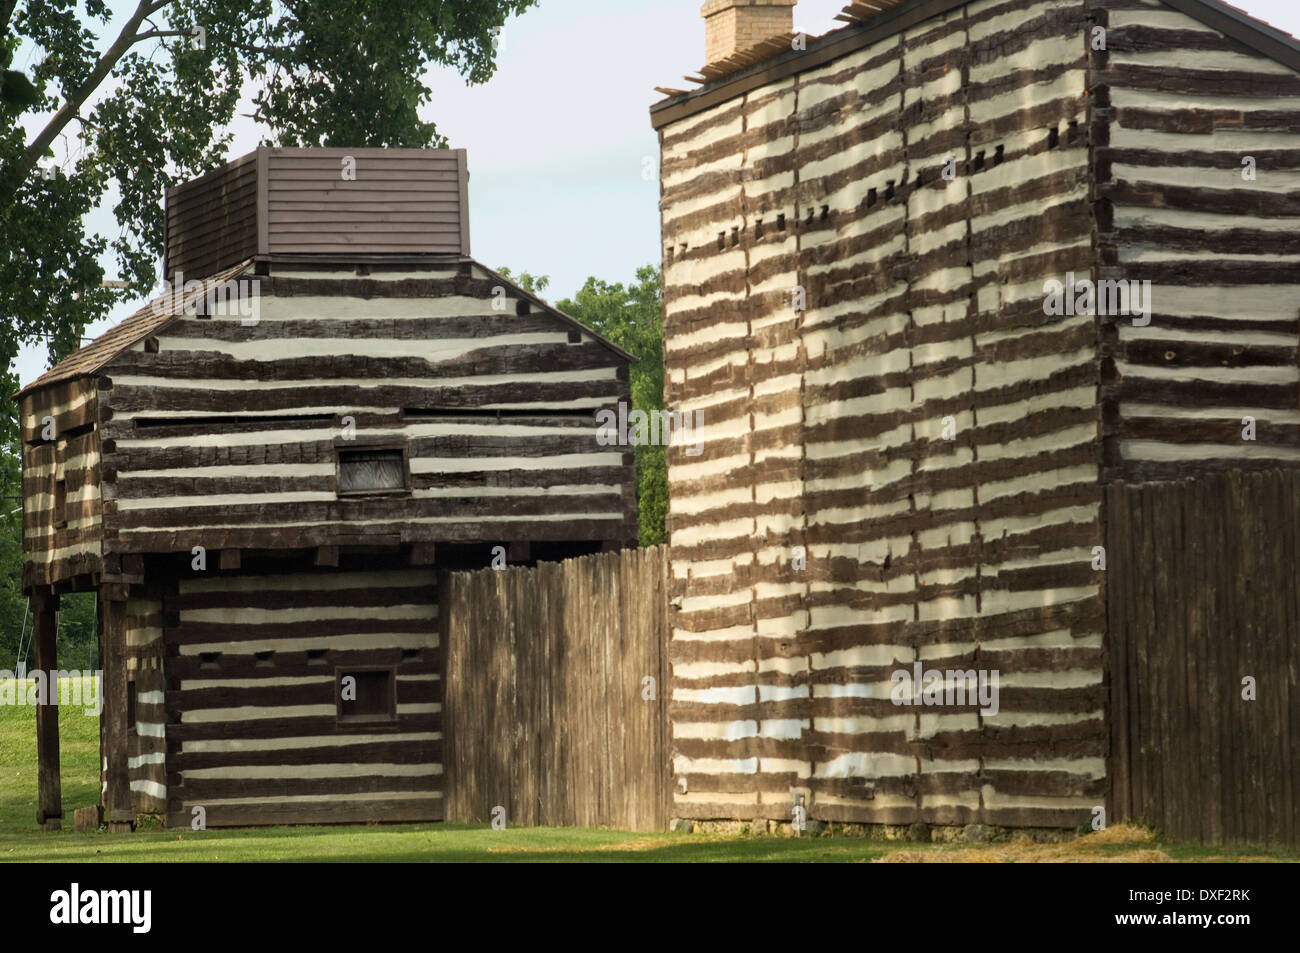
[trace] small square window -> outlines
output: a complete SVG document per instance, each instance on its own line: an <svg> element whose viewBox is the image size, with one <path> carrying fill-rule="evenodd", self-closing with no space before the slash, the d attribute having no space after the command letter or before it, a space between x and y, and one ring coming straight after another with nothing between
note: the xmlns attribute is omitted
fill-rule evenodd
<svg viewBox="0 0 1300 953"><path fill-rule="evenodd" d="M364 450L339 450L338 455L338 493L351 493L404 490L407 486L406 467L403 451L399 449L368 449Z"/></svg>
<svg viewBox="0 0 1300 953"><path fill-rule="evenodd" d="M338 719L340 723L387 723L396 721L395 688L395 677L393 668L383 669L338 670L337 676Z"/></svg>

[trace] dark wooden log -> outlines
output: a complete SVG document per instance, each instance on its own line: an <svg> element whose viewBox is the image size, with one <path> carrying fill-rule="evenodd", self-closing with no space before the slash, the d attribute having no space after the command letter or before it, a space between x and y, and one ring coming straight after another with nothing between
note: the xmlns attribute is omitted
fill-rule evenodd
<svg viewBox="0 0 1300 953"><path fill-rule="evenodd" d="M435 564L436 547L435 543L413 543L410 547L408 558L410 565L417 566L430 566Z"/></svg>
<svg viewBox="0 0 1300 953"><path fill-rule="evenodd" d="M38 775L37 821L45 831L61 829L62 811L58 722L58 683L50 684L49 678L57 669L57 617L60 597L48 587L40 587L33 591L31 599L34 628L33 639L38 677L46 677L46 692L36 710Z"/></svg>
<svg viewBox="0 0 1300 953"><path fill-rule="evenodd" d="M398 798L358 802L341 801L306 804L277 802L274 798L267 798L264 803L234 805L210 808L205 815L208 828L296 824L360 824L380 822L395 823L411 823L443 820L443 798ZM190 829L192 821L191 804L183 801L184 810L169 806L166 823L169 829Z"/></svg>
<svg viewBox="0 0 1300 953"><path fill-rule="evenodd" d="M134 816L131 804L128 769L128 727L127 723L128 683L126 664L126 608L124 587L103 586L99 596L100 636L103 651L102 718L102 758L107 761L106 780L107 786L104 797L105 819L110 832L125 832L131 829Z"/></svg>

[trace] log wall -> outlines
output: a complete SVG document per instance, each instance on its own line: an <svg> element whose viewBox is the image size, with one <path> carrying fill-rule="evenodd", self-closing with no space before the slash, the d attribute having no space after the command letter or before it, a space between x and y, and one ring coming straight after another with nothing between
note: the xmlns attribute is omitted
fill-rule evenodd
<svg viewBox="0 0 1300 953"><path fill-rule="evenodd" d="M672 638L674 813L687 818L789 818L795 791L810 799L810 817L846 821L1076 825L1106 796L1101 587L1089 555L1101 539L1097 331L1093 317L1045 317L1044 282L1071 272L1091 274L1094 219L1090 188L1087 11L1082 2L985 0L945 13L822 66L764 86L661 129L667 405L701 413L702 456L669 451L670 533L674 595L681 600ZM1001 711L986 718L972 706L916 709L894 706L889 696L891 674L920 660L928 667L998 670L1001 678ZM958 174L942 176L949 155Z"/></svg>
<svg viewBox="0 0 1300 953"><path fill-rule="evenodd" d="M21 398L19 411L22 440L24 587L50 584L101 568L102 506L100 479L100 445L94 428L99 400L94 379L81 377L26 394ZM57 482L63 480L64 506L56 513ZM53 439L45 439L48 417L53 427Z"/></svg>
<svg viewBox="0 0 1300 953"><path fill-rule="evenodd" d="M1126 320L1105 323L1104 401L1107 474L1128 480L1176 479L1193 470L1251 469L1300 462L1300 372L1297 368L1297 281L1300 276L1300 73L1155 0L1093 0L1098 23L1107 26L1107 53L1094 55L1095 127L1102 277L1152 281L1153 310L1149 326L1139 327ZM1254 440L1243 439L1245 415L1256 419ZM1255 161L1255 179L1243 178L1246 157Z"/></svg>
<svg viewBox="0 0 1300 953"><path fill-rule="evenodd" d="M1111 725L1111 820L1140 817L1179 841L1300 843L1300 590L1295 573L1300 522L1300 471L1292 470L1208 475L1181 482L1142 485L1112 484L1107 489L1108 664ZM1246 699L1246 678L1253 679L1253 700Z"/></svg>
<svg viewBox="0 0 1300 953"><path fill-rule="evenodd" d="M144 340L109 363L101 396L105 549L110 553L342 546L363 537L401 542L621 542L635 538L635 488L629 448L598 446L595 412L628 399L626 358L565 321L517 299L488 271L451 266L413 271L376 269L373 277L288 267L261 279L258 323L245 326L239 316L182 318L155 336L156 351ZM336 452L376 443L406 447L410 474L409 494L348 498L338 495ZM347 440L348 419L355 428L355 440Z"/></svg>
<svg viewBox="0 0 1300 953"><path fill-rule="evenodd" d="M668 822L666 729L667 557L663 546L590 556L532 567L448 574L443 601L448 693L446 710L448 821L488 823L499 806L507 825L607 826L632 830L664 830Z"/></svg>
<svg viewBox="0 0 1300 953"><path fill-rule="evenodd" d="M162 598L166 694L167 817L169 826L190 828L196 805L204 808L208 827L270 824L440 820L442 816L442 680L437 623L436 579L432 569L384 569L252 574L206 574L180 578ZM396 674L395 723L373 725L344 723L338 718L338 670L369 667L393 668Z"/></svg>
<svg viewBox="0 0 1300 953"><path fill-rule="evenodd" d="M128 724L127 755L132 806L136 812L163 814L166 810L166 729L168 720L165 706L164 645L161 595L155 588L138 587L126 601L125 631L128 690L134 709L134 722Z"/></svg>

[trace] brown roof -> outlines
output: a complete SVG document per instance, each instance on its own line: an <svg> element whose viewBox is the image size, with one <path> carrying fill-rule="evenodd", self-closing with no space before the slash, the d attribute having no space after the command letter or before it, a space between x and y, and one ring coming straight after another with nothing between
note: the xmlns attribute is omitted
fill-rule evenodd
<svg viewBox="0 0 1300 953"><path fill-rule="evenodd" d="M16 393L13 398L17 399L33 390L57 382L95 373L121 353L168 325L192 304L206 295L213 287L240 274L247 269L251 262L245 261L205 280L202 288L184 296L181 311L167 305L171 295L163 294L60 362Z"/></svg>

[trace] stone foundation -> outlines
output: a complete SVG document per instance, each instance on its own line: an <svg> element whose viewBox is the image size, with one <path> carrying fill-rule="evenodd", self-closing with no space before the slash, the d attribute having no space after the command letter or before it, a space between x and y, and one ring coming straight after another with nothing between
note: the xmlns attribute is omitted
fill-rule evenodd
<svg viewBox="0 0 1300 953"><path fill-rule="evenodd" d="M785 837L800 836L848 837L879 841L899 841L921 843L998 843L1017 842L1053 843L1071 840L1079 834L1073 829L1051 828L1007 828L980 824L958 825L930 825L920 821L910 825L807 821L807 829L801 833L794 832L792 822L765 820L746 821L734 820L698 821L673 819L668 828L675 832Z"/></svg>

